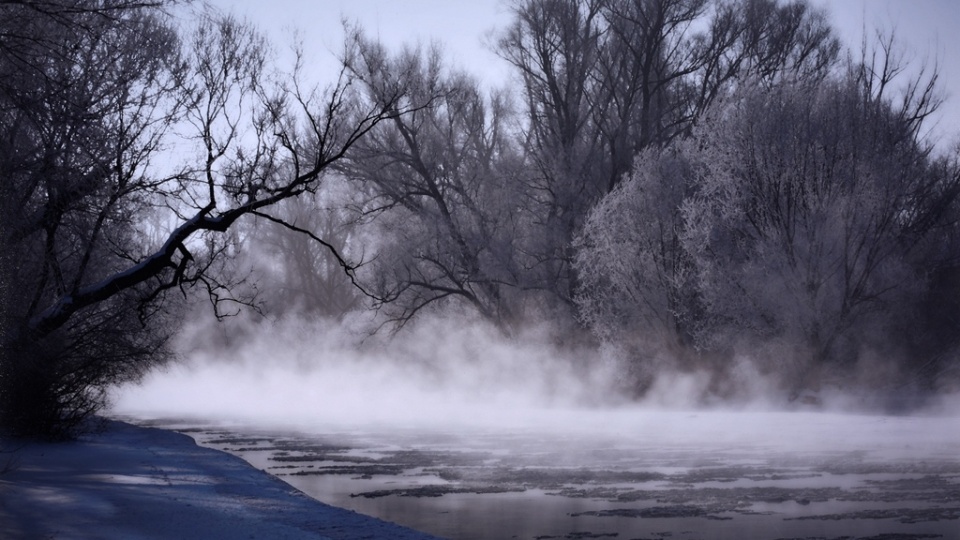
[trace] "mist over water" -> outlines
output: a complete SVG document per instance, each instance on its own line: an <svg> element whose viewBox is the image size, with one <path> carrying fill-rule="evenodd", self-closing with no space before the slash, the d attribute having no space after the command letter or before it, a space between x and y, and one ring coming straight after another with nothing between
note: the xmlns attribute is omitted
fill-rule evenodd
<svg viewBox="0 0 960 540"><path fill-rule="evenodd" d="M252 222L236 236L240 255L230 264L250 273L269 296L263 306L280 321L233 320L223 327L191 320L179 340L184 362L115 392L115 411L248 419L275 424L330 422L458 427L548 424L574 412L607 418L639 412L707 410L944 413L960 400L941 396L959 389L953 322L960 310L957 302L956 163L933 159L909 118L926 118L928 102L874 95L873 67L834 38L826 13L765 2L766 16L736 22L741 36L771 34L782 53L743 58L730 66L729 80L711 82L702 68L684 63L703 54L700 30L722 19L723 10L681 10L657 32L633 27L644 19L604 7L552 49L535 54L530 44L552 42L553 24L535 25L527 12L538 4L520 2L505 11L513 22L491 34L491 47L523 77L501 95L484 96L479 83L427 47L393 50L357 27L345 45L343 66L358 90L347 99L358 110L391 109L400 95L409 111L371 127L311 193L277 206L271 215L333 242L326 247L270 219ZM594 36L597 60L577 67L580 82L569 103L596 103L585 120L559 130L569 115L552 106L556 73L543 68L582 48L577 35ZM624 42L649 32L686 51L663 66L678 82L650 90L656 103L678 103L655 112L630 97L647 83L611 75L638 69L662 44ZM356 279L385 302L381 316L413 321L397 335L366 331L377 323L360 308L365 300L343 277L343 260L358 261ZM530 323L509 337L463 312L481 313L503 325ZM720 66L728 54L754 50L736 39L709 52ZM564 325L590 333L599 346L562 335ZM923 89L927 74L896 83ZM561 9L543 12L544 21L570 16ZM527 96L528 104L511 103L508 90ZM380 94L402 80L397 96ZM526 63L541 56L552 58L544 65ZM285 315L298 312L336 322ZM327 247L346 257L334 260Z"/></svg>
<svg viewBox="0 0 960 540"><path fill-rule="evenodd" d="M641 400L625 392L623 365L590 346L561 349L546 327L506 339L494 329L463 318L423 319L397 335L352 333L295 319L249 326L215 341L210 327L196 326L182 341L186 360L116 393L114 413L170 429L184 429L201 444L231 452L321 501L444 537L467 540L502 538L664 537L699 538L875 537L879 534L926 534L943 537L955 527L960 510L948 500L959 479L960 421L949 399L911 415L892 416L842 407L862 402L835 395L816 407L777 400L778 389L744 356L736 367L743 399L710 407L710 373L662 373ZM362 320L349 320L342 328L363 328Z"/></svg>
<svg viewBox="0 0 960 540"><path fill-rule="evenodd" d="M120 414L176 416L244 421L276 426L329 425L374 425L442 429L535 427L545 429L610 429L615 432L642 416L700 413L712 407L727 412L785 411L878 414L864 407L864 398L823 390L819 403L788 402L774 382L763 376L748 357L739 357L730 371L741 396L723 401L710 395L711 373L662 371L642 398L631 395L625 367L602 349L586 345L561 349L547 328L532 328L508 339L491 326L465 318L452 316L418 320L398 334L343 330L368 327L369 320L350 320L341 325L323 325L294 318L257 324L240 322L219 340L217 328L195 324L182 337L183 361L149 374L141 384L121 387L115 392L113 411ZM948 396L929 402L922 415L955 416L960 400ZM771 433L768 429L737 426L741 430ZM587 418L605 418L601 425Z"/></svg>
<svg viewBox="0 0 960 540"><path fill-rule="evenodd" d="M561 351L550 343L548 332L533 329L509 341L499 336L494 328L454 317L421 320L398 334L341 331L359 325L322 326L293 319L264 324L238 334L227 347L201 346L184 355L184 361L148 376L141 384L120 389L116 395L115 410L125 412L166 412L176 414L254 419L287 423L322 421L349 424L357 423L491 425L514 421L527 412L548 409L596 408L621 405L626 399L617 392L617 365L585 347L577 351ZM210 328L192 331L182 341L184 347L195 347L198 341L210 340Z"/></svg>

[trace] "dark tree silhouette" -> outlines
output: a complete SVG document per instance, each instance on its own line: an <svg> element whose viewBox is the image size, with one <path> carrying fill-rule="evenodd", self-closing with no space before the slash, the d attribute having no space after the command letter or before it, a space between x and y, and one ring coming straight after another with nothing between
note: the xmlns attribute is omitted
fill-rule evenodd
<svg viewBox="0 0 960 540"><path fill-rule="evenodd" d="M22 434L64 435L103 405L105 386L136 376L162 359L178 294L194 287L206 292L219 316L244 299L230 294L232 281L225 261L235 247L229 231L243 218L264 218L280 226L296 227L268 213L279 203L317 190L330 166L383 118L402 113L388 96L364 111L350 98L351 80L344 74L326 91L301 85L298 72L284 75L271 68L266 44L254 28L231 17L201 11L191 32L178 32L167 21L161 2L78 1L0 4L0 74L0 169L2 173L3 332L0 365L0 426ZM337 255L338 261L350 276L353 267Z"/></svg>

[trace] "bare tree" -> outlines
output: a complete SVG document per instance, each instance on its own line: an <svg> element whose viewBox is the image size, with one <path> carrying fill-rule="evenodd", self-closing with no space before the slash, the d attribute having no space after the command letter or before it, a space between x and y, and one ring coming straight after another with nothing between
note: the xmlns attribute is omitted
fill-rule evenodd
<svg viewBox="0 0 960 540"><path fill-rule="evenodd" d="M525 204L529 243L522 248L527 284L551 290L561 301L570 302L576 294L579 278L573 270L571 244L591 207L614 188L632 169L634 156L647 149L659 149L687 135L709 105L747 80L764 80L771 84L781 79L822 77L837 66L839 43L826 23L825 15L802 1L783 3L767 0L717 1L701 0L531 0L513 3L515 21L498 42L498 53L516 68L522 82L527 118L524 149L529 163Z"/></svg>
<svg viewBox="0 0 960 540"><path fill-rule="evenodd" d="M296 227L268 213L277 203L316 191L329 167L383 118L402 113L389 98L362 111L350 97L351 79L344 74L326 91L301 86L296 72L286 76L270 68L266 44L252 27L233 18L203 12L191 33L178 33L154 4L92 1L3 4L3 30L14 37L0 49L0 70L5 74L0 96L0 121L4 125L0 154L3 182L4 319L0 365L0 424L21 433L64 434L103 405L105 385L138 375L163 357L166 326L177 292L197 287L206 292L221 316L228 304L245 301L231 295L225 260L233 250L230 231L243 216L260 217L290 228ZM143 230L148 222L163 224L165 232ZM337 258L350 276L353 267ZM183 163L171 162L174 155L184 157ZM144 241L159 236L157 244Z"/></svg>
<svg viewBox="0 0 960 540"><path fill-rule="evenodd" d="M390 319L402 323L427 306L453 301L464 303L494 323L508 322L511 312L503 291L516 283L511 269L513 224L511 185L502 164L513 153L507 134L508 104L500 93L485 99L474 79L444 68L438 48L407 50L395 57L357 32L355 55L348 60L353 74L365 84L364 107L396 107L404 105L416 111L405 115L395 114L372 130L366 138L356 144L338 167L349 179L359 181L368 197L358 208L364 217L375 220L382 239L371 267L378 281L377 295L389 302ZM392 106L393 94L399 91L400 99Z"/></svg>
<svg viewBox="0 0 960 540"><path fill-rule="evenodd" d="M523 139L525 157L528 163L528 172L524 176L522 217L526 233L518 246L525 287L547 291L563 304L570 306L575 289L575 281L570 269L572 254L569 243L589 207L601 195L600 180L606 176L609 164L602 154L602 143L595 124L596 101L590 99L595 84L593 72L599 57L602 38L601 20L602 2L598 0L531 0L515 2L512 7L515 21L502 35L497 45L498 53L516 68L521 80L526 129Z"/></svg>
<svg viewBox="0 0 960 540"><path fill-rule="evenodd" d="M172 89L180 75L176 33L146 10L115 11L111 3L70 6L17 4L3 6L9 37L3 49L3 170L4 322L2 376L4 425L35 423L41 432L64 416L69 422L83 417L103 398L100 389L86 389L85 381L127 371L160 347L164 336L131 332L138 315L129 302L106 302L90 316L72 321L62 337L49 335L67 322L52 309L86 285L122 269L124 263L112 254L132 250L130 217L147 211L159 185L139 172L159 144L167 125L177 121L180 105ZM88 358L95 353L110 358L110 367L98 366ZM123 58L117 53L124 49L131 53ZM59 362L50 356L63 356L67 361Z"/></svg>
<svg viewBox="0 0 960 540"><path fill-rule="evenodd" d="M689 92L690 81L703 63L712 60L710 54L720 54L733 43L701 43L710 39L723 39L727 34L719 33L706 37L694 30L696 23L706 18L711 3L707 0L672 0L612 1L604 3L605 37L601 61L596 65L598 85L591 99L596 102L597 124L603 135L611 164L605 192L612 190L630 169L635 153L652 146L661 147L687 130L693 119L692 113L700 99Z"/></svg>

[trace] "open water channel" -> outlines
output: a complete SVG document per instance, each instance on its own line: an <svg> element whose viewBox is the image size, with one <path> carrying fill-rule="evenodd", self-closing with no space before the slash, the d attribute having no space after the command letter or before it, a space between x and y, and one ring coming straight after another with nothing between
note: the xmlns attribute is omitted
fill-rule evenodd
<svg viewBox="0 0 960 540"><path fill-rule="evenodd" d="M555 412L502 426L423 426L322 424L287 426L140 418L137 422L188 433L203 445L233 453L320 500L446 538L461 540L512 539L534 540L603 538L630 539L836 539L909 540L927 538L960 539L960 421L955 417L898 417L789 412L648 411L629 409Z"/></svg>

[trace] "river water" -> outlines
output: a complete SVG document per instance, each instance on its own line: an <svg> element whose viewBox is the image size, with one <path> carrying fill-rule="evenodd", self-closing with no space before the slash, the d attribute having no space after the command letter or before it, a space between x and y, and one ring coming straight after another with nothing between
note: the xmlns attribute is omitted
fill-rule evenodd
<svg viewBox="0 0 960 540"><path fill-rule="evenodd" d="M898 540L928 538L960 539L960 420L955 417L899 417L800 412L727 412L620 410L545 411L495 425L456 421L441 425L356 424L329 420L294 424L161 418L142 415L133 421L188 433L201 444L238 455L320 500L449 539L742 539L842 539Z"/></svg>

